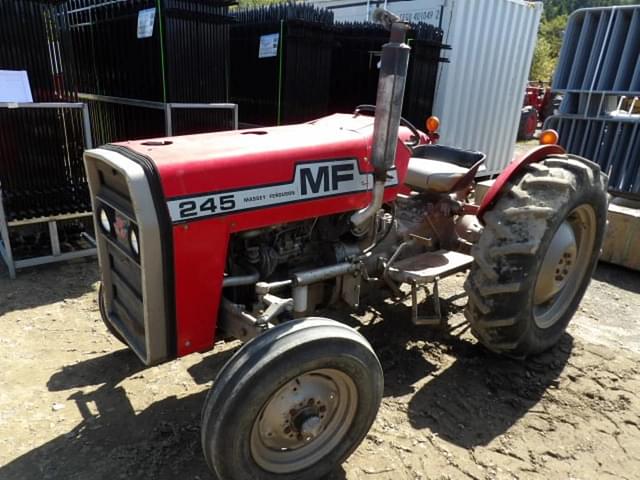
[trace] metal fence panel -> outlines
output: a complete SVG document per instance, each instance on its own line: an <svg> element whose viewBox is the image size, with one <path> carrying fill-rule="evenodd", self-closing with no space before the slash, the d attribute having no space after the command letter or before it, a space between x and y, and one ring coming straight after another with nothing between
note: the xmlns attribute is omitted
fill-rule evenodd
<svg viewBox="0 0 640 480"><path fill-rule="evenodd" d="M640 94L640 12L640 6L615 7L584 9L578 10L570 16L557 68L552 85L553 90L563 92L589 92L593 91L636 95Z"/></svg>
<svg viewBox="0 0 640 480"><path fill-rule="evenodd" d="M570 16L552 86L555 91L563 94L559 115L551 117L544 126L558 130L561 144L570 152L594 160L610 177L609 188L616 193L637 195L640 191L640 112L637 107L640 103L640 15L640 6L580 9Z"/></svg>
<svg viewBox="0 0 640 480"><path fill-rule="evenodd" d="M610 176L609 187L613 192L640 194L640 121L630 118L593 117L557 115L549 118L545 124L545 128L553 128L559 132L559 142L568 152L590 159L598 164L604 172Z"/></svg>
<svg viewBox="0 0 640 480"><path fill-rule="evenodd" d="M307 121L334 112L351 112L358 104L375 104L381 47L388 41L389 33L383 27L369 23L357 22L334 24L333 13L305 4L286 4L239 11L235 16L237 22L231 28L231 97L239 106L244 124L269 125ZM409 41L413 49L405 97L404 114L420 126L431 112L442 44L442 31L433 25L418 23L413 25ZM267 35L279 36L276 54L261 58L258 54L261 37Z"/></svg>
<svg viewBox="0 0 640 480"><path fill-rule="evenodd" d="M81 104L35 104L22 104L19 108L0 103L0 182L7 221L21 220L29 218L51 216L91 210L82 156L82 152L87 145L89 137L85 135L87 124Z"/></svg>
<svg viewBox="0 0 640 480"><path fill-rule="evenodd" d="M63 41L63 56L73 59L74 71L79 93L83 94L160 102L227 102L229 90L229 26L228 5L234 2L224 0L66 0L57 7L56 21ZM90 100L89 105L97 143L165 135L164 114L145 108ZM178 131L183 134L226 129L230 127L228 116L217 112L182 111L177 115ZM147 34L140 35L137 30L139 17L143 11L153 11L155 15L153 25Z"/></svg>
<svg viewBox="0 0 640 480"><path fill-rule="evenodd" d="M53 9L48 3L31 0L0 0L0 69L11 70L27 70L34 102L54 102L73 98L74 86L69 70L71 66L69 61L60 55L61 40L53 22Z"/></svg>

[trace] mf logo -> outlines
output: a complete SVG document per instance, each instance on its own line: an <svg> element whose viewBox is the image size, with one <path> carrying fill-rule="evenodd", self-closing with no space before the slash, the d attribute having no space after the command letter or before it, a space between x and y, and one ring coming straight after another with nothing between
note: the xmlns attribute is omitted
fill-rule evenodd
<svg viewBox="0 0 640 480"><path fill-rule="evenodd" d="M354 172L355 168L353 163L346 164L342 163L339 164L303 167L300 168L301 195L324 193L340 192L346 189L340 185L346 182L352 182L354 179Z"/></svg>

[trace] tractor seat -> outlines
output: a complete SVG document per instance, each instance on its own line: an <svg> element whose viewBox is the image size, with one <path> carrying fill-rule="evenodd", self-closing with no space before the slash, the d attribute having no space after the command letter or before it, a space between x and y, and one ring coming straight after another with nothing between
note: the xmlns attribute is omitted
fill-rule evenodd
<svg viewBox="0 0 640 480"><path fill-rule="evenodd" d="M483 153L459 149L442 145L420 145L414 149L413 155L410 159L405 183L411 187L423 191L430 191L440 193L448 193L453 191L454 187L462 188L472 182L477 172L482 166L486 157Z"/></svg>
<svg viewBox="0 0 640 480"><path fill-rule="evenodd" d="M434 191L440 193L445 193L450 192L458 181L468 172L467 168L460 167L447 162L436 160L412 157L410 158L405 183L410 186L419 190Z"/></svg>

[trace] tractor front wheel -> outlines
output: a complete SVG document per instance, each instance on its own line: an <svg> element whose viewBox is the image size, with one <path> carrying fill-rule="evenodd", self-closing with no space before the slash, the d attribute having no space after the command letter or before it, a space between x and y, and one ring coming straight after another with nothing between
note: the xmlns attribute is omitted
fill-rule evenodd
<svg viewBox="0 0 640 480"><path fill-rule="evenodd" d="M582 299L597 263L605 232L607 211L607 178L594 163L573 155L548 156L544 161L527 166L509 185L508 189L484 216L485 228L478 243L472 251L475 260L465 285L469 298L465 313L473 332L480 342L493 351L519 357L541 352L551 347L559 340Z"/></svg>
<svg viewBox="0 0 640 480"><path fill-rule="evenodd" d="M275 327L241 347L222 369L207 396L202 415L202 445L209 467L222 479L314 479L324 477L345 460L363 440L376 416L382 398L383 378L380 363L368 342L352 328L330 320L314 318L287 322Z"/></svg>

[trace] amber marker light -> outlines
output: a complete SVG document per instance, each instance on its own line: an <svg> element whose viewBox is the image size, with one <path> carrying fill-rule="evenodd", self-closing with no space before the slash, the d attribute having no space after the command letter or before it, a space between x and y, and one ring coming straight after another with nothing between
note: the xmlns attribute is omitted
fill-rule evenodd
<svg viewBox="0 0 640 480"><path fill-rule="evenodd" d="M542 145L553 145L558 143L559 136L557 130L549 129L542 132L539 139L539 143Z"/></svg>
<svg viewBox="0 0 640 480"><path fill-rule="evenodd" d="M440 125L440 121L438 117L434 116L430 116L426 121L426 128L429 133L436 133Z"/></svg>

